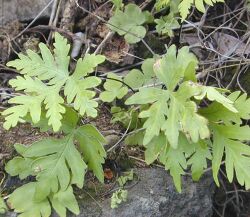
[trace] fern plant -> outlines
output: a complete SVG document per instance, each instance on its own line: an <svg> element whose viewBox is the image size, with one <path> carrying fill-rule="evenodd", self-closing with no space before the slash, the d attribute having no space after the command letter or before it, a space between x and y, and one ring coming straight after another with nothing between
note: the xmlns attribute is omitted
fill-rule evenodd
<svg viewBox="0 0 250 217"><path fill-rule="evenodd" d="M104 177L102 167L106 153L103 147L105 139L95 127L91 125L78 126L79 118L84 115L94 117L98 116L96 108L98 104L94 98L95 94L93 88L100 84L101 80L94 76L89 76L96 66L105 60L104 56L87 54L84 58L77 61L75 69L72 74L68 71L70 59L68 55L70 47L65 38L56 33L53 53L42 43L39 44L41 52L41 56L30 50L27 51L27 55L19 54L19 59L10 62L6 65L14 67L18 70L22 76L18 76L14 79L10 80L10 85L18 91L22 91L23 94L10 99L9 103L14 105L1 113L5 118L4 128L8 129L16 126L18 122L31 122L35 127L39 127L43 131L51 130L56 132L60 131L64 133L59 139L53 138L47 138L36 142L27 147L21 144L15 144L15 149L19 155L8 162L5 169L12 176L19 176L20 179L24 179L29 176L34 176L35 180L15 190L10 196L8 200L10 207L20 214L19 217L49 217L51 214L51 205L61 217L65 217L67 209L76 214L79 214L79 208L76 199L74 195L72 186L75 185L79 188L83 187L85 174L87 169L92 170L96 177L103 183ZM27 196L23 201L23 195Z"/></svg>
<svg viewBox="0 0 250 217"><path fill-rule="evenodd" d="M136 105L135 110L138 110L138 116L141 120L136 127L134 135L129 135L125 142L132 144L137 144L142 145L146 148L145 155L145 160L149 165L158 159L172 175L177 190L181 192L181 177L190 166L193 179L198 180L202 175L207 166L207 161L212 161L213 175L216 183L219 185L218 176L219 169L224 155L227 175L230 182L233 180L234 174L241 185L245 185L246 189L250 188L249 170L250 162L250 147L244 143L250 139L250 130L249 126L243 124L242 120L246 120L250 118L250 110L249 112L250 101L245 94L241 94L239 91L228 94L228 90L208 86L204 86L198 83L195 76L195 72L198 62L195 56L189 52L187 47L182 48L177 52L175 46L171 46L163 57L155 60L151 68L155 76L151 81L154 85L139 88L139 91L131 96L125 101L126 105ZM123 121L124 111L121 116L115 115L117 121Z"/></svg>
<svg viewBox="0 0 250 217"><path fill-rule="evenodd" d="M135 4L129 4L125 6L125 10L123 11L120 10L116 10L115 14L111 18L108 23L108 27L109 26L111 30L116 32L120 35L125 37L125 40L129 43L133 44L138 42L142 40L146 34L146 28L142 25L147 22L149 13L145 12L142 12L140 8Z"/></svg>
<svg viewBox="0 0 250 217"><path fill-rule="evenodd" d="M10 175L24 179L29 176L33 176L35 180L17 189L9 196L8 205L23 217L49 217L53 208L61 217L65 217L67 210L79 215L79 208L73 192L73 187L83 188L84 176L87 170L92 170L99 181L103 182L104 178L102 167L106 156L103 146L105 139L93 125L78 125L82 116L97 117L98 100L114 104L117 99L126 103L124 107L113 106L111 110L113 114L112 122L122 122L123 126L132 131L125 139L125 143L131 145L141 145L145 147L145 162L150 164L157 160L169 170L177 190L181 192L181 177L190 169L194 180L199 180L211 160L214 180L219 185L218 174L221 163L225 163L227 178L231 181L236 177L239 183L249 189L250 185L249 171L250 167L250 148L246 143L250 138L250 128L246 125L244 120L250 119L250 99L239 91L233 92L219 88L201 85L196 78L196 70L198 66L198 60L185 46L177 51L174 45L170 47L165 55L147 59L143 63L140 69L132 69L125 77L109 73L100 93L99 99L95 98L96 94L95 88L101 84L101 79L91 74L95 68L105 60L105 56L88 54L78 60L73 71L69 71L70 56L69 56L70 46L65 38L56 32L53 52L43 43L39 44L41 55L29 50L26 55L20 53L18 59L8 62L8 66L16 68L21 75L10 81L10 85L20 94L9 100L11 107L2 112L5 119L4 126L7 130L19 123L29 122L42 131L62 132L59 138L47 138L36 142L27 147L21 144L15 144L16 151L19 155L7 163L6 170ZM109 20L109 27L125 38L128 43L137 43L147 34L144 25L151 19L148 12L143 12L136 4L128 4L123 8L122 1L112 1L116 6L115 15ZM199 11L204 12L204 2L210 5L223 0L176 0L157 0L158 9L169 6L170 14L155 20L157 31L161 34L173 35L172 28L178 26L176 19L176 14L179 10L183 20L187 17L190 8L193 4ZM113 208L127 199L127 191L118 191L113 197ZM0 205L0 213L5 210L6 206ZM22 200L24 194L29 200Z"/></svg>
<svg viewBox="0 0 250 217"><path fill-rule="evenodd" d="M80 115L85 115L93 117L97 117L97 109L98 103L93 99L96 94L92 89L101 83L101 79L94 76L88 76L98 64L104 62L105 57L101 55L91 55L87 54L84 58L80 58L77 62L74 72L70 75L69 70L69 55L70 46L65 38L56 33L55 36L54 51L53 55L45 44L41 43L39 45L41 56L31 50L27 50L27 55L19 54L19 58L6 64L7 66L14 67L23 75L11 80L10 84L16 91L24 91L25 95L17 96L11 99L9 103L15 105L1 113L6 120L4 124L5 129L16 126L18 122L22 122L23 118L29 113L34 124L40 121L42 107L44 107L46 111L46 116L48 119L48 124L53 127L54 132L60 130L62 116L65 112L63 105L65 101L63 97L59 94L63 91L67 104L72 104L74 109L78 111Z"/></svg>
<svg viewBox="0 0 250 217"><path fill-rule="evenodd" d="M64 137L59 139L49 138L36 142L27 147L16 143L15 148L20 156L14 158L8 162L5 169L12 176L19 176L21 180L29 176L35 176L36 181L24 185L13 192L8 199L8 203L15 212L22 213L20 216L31 217L48 217L51 213L51 205L61 217L66 216L66 208L75 214L79 214L79 208L73 192L72 184L82 189L84 181L84 176L87 169L92 170L98 179L103 183L104 179L102 168L106 154L103 146L105 139L93 125L86 125L77 128L76 117L73 122L70 116L71 123L65 121L65 127L67 123L67 132L71 129ZM23 195L27 196L28 200L23 200ZM79 149L74 145L79 143Z"/></svg>
<svg viewBox="0 0 250 217"><path fill-rule="evenodd" d="M216 3L220 2L224 2L224 0L157 0L155 6L156 9L159 10L166 7L170 5L175 6L173 5L177 5L183 22L187 17L189 13L192 6L196 6L194 7L199 11L203 13L205 12L205 7L204 3L210 6L212 6ZM172 9L171 12L173 12Z"/></svg>

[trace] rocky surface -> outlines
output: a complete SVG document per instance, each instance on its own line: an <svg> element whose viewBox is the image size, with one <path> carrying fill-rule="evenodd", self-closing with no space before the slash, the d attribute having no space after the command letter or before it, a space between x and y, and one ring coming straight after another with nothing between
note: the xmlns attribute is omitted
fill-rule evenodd
<svg viewBox="0 0 250 217"><path fill-rule="evenodd" d="M1 15L0 18L0 22L1 24L5 24L17 19L20 21L28 21L33 19L52 1L50 0L4 0L0 1L0 11ZM42 17L49 17L50 15L51 10L53 2L52 2L49 7L45 10L41 16Z"/></svg>
<svg viewBox="0 0 250 217"><path fill-rule="evenodd" d="M102 200L85 199L79 202L81 209L80 217L212 217L212 198L214 189L212 177L208 174L201 179L197 184L193 182L190 177L185 177L183 180L183 190L181 194L177 193L172 181L172 179L167 172L159 168L149 168L145 169L136 169L135 172L140 180L136 185L130 184L134 187L128 188L128 198L127 202L123 203L116 209L110 209L110 198ZM7 217L15 217L15 213L8 213ZM69 214L68 217L75 217L75 215ZM55 213L52 217L58 217Z"/></svg>

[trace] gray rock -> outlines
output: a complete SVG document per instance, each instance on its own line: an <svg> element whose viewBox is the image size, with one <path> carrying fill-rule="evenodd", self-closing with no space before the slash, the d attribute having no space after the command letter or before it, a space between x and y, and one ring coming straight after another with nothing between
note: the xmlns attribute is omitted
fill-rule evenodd
<svg viewBox="0 0 250 217"><path fill-rule="evenodd" d="M84 201L80 202L81 210L80 217L211 217L213 212L212 208L213 186L213 182L212 175L208 174L195 184L190 177L183 177L183 189L181 194L177 192L173 184L172 179L165 170L159 168L155 169L151 168L152 169L137 169L135 172L140 180L138 184L128 190L128 197L127 202L123 203L116 209L110 209L110 198L103 201L98 201L99 206L94 200L86 203ZM76 215L68 215L72 217Z"/></svg>
<svg viewBox="0 0 250 217"><path fill-rule="evenodd" d="M48 4L51 0L2 0L0 3L0 22L1 24L5 24L17 19L20 21L28 21L34 19ZM42 17L49 17L50 15L51 10L53 2L52 2L49 7L45 10L41 16Z"/></svg>
<svg viewBox="0 0 250 217"><path fill-rule="evenodd" d="M212 198L214 190L213 180L211 174L207 174L197 183L193 182L190 177L183 177L183 186L182 193L177 192L173 184L172 179L165 170L158 168L148 168L144 169L136 169L135 173L138 177L139 182L135 185L131 184L132 187L128 189L128 197L127 202L122 203L117 209L110 209L110 197L101 201L97 199L95 200L91 199L79 201L81 212L80 217L211 217L213 212L212 209ZM72 214L69 214L68 217L76 217ZM7 217L13 217L16 215L7 215ZM52 217L58 217L55 213Z"/></svg>

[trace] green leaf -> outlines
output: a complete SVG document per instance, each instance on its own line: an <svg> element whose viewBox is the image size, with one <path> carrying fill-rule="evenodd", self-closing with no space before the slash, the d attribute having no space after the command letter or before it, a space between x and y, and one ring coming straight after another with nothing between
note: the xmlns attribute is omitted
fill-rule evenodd
<svg viewBox="0 0 250 217"><path fill-rule="evenodd" d="M179 9L182 19L183 22L187 17L189 13L191 6L194 5L200 12L204 13L205 11L205 9L204 2L209 5L212 6L216 3L219 2L224 2L224 0L182 0L180 4L179 5Z"/></svg>
<svg viewBox="0 0 250 217"><path fill-rule="evenodd" d="M46 118L48 118L48 125L52 127L55 132L59 131L60 128L62 124L61 123L62 118L63 118L62 114L64 114L66 110L65 111L65 107L62 104L64 103L64 99L59 95L59 91L54 89L50 89L52 90L48 91L46 97L44 101L45 107L46 111L47 109Z"/></svg>
<svg viewBox="0 0 250 217"><path fill-rule="evenodd" d="M195 77L195 70L197 66L198 62L196 58L193 54L189 52L187 47L184 47L179 50L178 55L177 54L176 48L173 44L168 50L167 54L161 59L158 60L154 65L154 71L158 79L165 84L168 90L173 91L179 82L184 78L184 80L196 80Z"/></svg>
<svg viewBox="0 0 250 217"><path fill-rule="evenodd" d="M150 164L154 162L158 157L161 153L163 151L164 151L167 146L166 136L162 133L160 135L155 137L146 145L145 158L145 162L148 164Z"/></svg>
<svg viewBox="0 0 250 217"><path fill-rule="evenodd" d="M58 183L62 191L66 190L70 184L76 184L80 189L83 185L84 175L87 167L82 159L80 154L75 147L72 136L70 135L64 138L60 139L44 139L31 145L23 154L24 158L36 158L32 163L33 172L34 170L37 174L37 178L38 182L35 195L36 199L42 199L49 195L51 191L52 192L57 192L59 189Z"/></svg>
<svg viewBox="0 0 250 217"><path fill-rule="evenodd" d="M3 198L2 198L0 194L0 215L3 214L5 214L8 209L5 203Z"/></svg>
<svg viewBox="0 0 250 217"><path fill-rule="evenodd" d="M194 1L195 0L182 0L180 4L179 5L179 9L182 20L182 22L186 19L189 13L191 7Z"/></svg>
<svg viewBox="0 0 250 217"><path fill-rule="evenodd" d="M59 80L65 79L68 75L69 56L68 55L70 46L67 42L67 40L57 33L55 33L54 53L55 59L52 54L45 44L41 43L39 45L41 52L42 57L30 50L27 50L27 56L23 55L24 54L19 54L19 59L14 60L7 63L7 66L16 68L22 74L27 75L31 77L36 76L41 80L48 80L53 79L52 83L56 83Z"/></svg>
<svg viewBox="0 0 250 217"><path fill-rule="evenodd" d="M191 145L194 145L194 152L187 162L188 165L191 165L192 176L193 180L198 181L202 175L205 168L206 170L207 166L207 159L210 160L212 159L212 156L208 146L207 145L204 141L200 141L197 143Z"/></svg>
<svg viewBox="0 0 250 217"><path fill-rule="evenodd" d="M150 83L149 82L151 79L155 77L155 72L154 74L153 66L155 62L155 59L151 58L147 58L149 59L144 60L141 67L142 71L144 75L144 84Z"/></svg>
<svg viewBox="0 0 250 217"><path fill-rule="evenodd" d="M117 206L123 202L126 202L127 200L128 191L126 190L118 189L120 190L115 191L112 196L111 199L111 207L112 209L117 208L119 207Z"/></svg>
<svg viewBox="0 0 250 217"><path fill-rule="evenodd" d="M126 42L133 44L139 42L146 34L146 29L142 26L147 20L146 16L136 4L129 4L125 6L125 8L124 12L123 12L119 10L116 11L113 17L109 20L108 25L111 30L116 32L120 35L123 36L124 34Z"/></svg>
<svg viewBox="0 0 250 217"><path fill-rule="evenodd" d="M18 216L25 217L47 217L51 216L51 206L54 208L60 217L66 217L66 208L72 212L77 215L80 213L78 205L74 195L72 187L70 186L64 191L60 191L54 194L51 194L49 197L42 200L35 200L35 194L37 187L38 182L31 182L20 187L11 194L8 200L8 204L9 204L11 209L18 213L22 213ZM23 200L23 194L29 199Z"/></svg>
<svg viewBox="0 0 250 217"><path fill-rule="evenodd" d="M163 8L167 6L169 4L170 0L157 0L155 4L155 7L157 11L158 11Z"/></svg>
<svg viewBox="0 0 250 217"><path fill-rule="evenodd" d="M201 93L200 95L196 95L195 98L199 100L203 99L205 96L211 101L216 101L221 104L226 108L231 111L236 113L238 112L236 108L234 106L232 101L221 94L216 88L207 86L202 86L201 89Z"/></svg>
<svg viewBox="0 0 250 217"><path fill-rule="evenodd" d="M88 166L89 169L93 171L95 175L99 180L99 181L104 182L104 177L102 165L105 161L104 158L106 157L106 153L102 145L106 142L105 139L95 127L91 125L85 125L80 127L79 127L75 133L75 136L77 140L78 140L80 144L80 148L83 154L85 162L87 162Z"/></svg>
<svg viewBox="0 0 250 217"><path fill-rule="evenodd" d="M180 25L179 24L176 18L175 18L173 13L171 13L166 16L162 17L159 18L161 19L156 19L153 21L157 24L156 26L156 30L158 34L162 35L166 35L170 37L173 37L174 35L173 29L179 28Z"/></svg>
<svg viewBox="0 0 250 217"><path fill-rule="evenodd" d="M141 26L134 26L131 32L126 34L125 35L124 37L127 42L131 44L134 44L142 40L146 34L146 30L145 27Z"/></svg>
<svg viewBox="0 0 250 217"><path fill-rule="evenodd" d="M95 92L91 90L101 83L100 79L96 77L85 77L93 72L95 67L104 61L105 57L101 55L93 55L87 54L83 59L79 59L71 76L68 70L70 58L68 54L70 49L70 46L65 38L56 33L53 52L51 52L45 44L41 43L39 45L41 53L41 56L28 49L26 57L24 54L20 54L18 59L9 62L8 65L16 68L24 77L18 76L14 79L10 80L10 84L16 91L24 91L25 95L15 97L10 100L10 104L15 104L10 108L6 109L3 113L5 119L4 128L8 129L17 125L18 122L24 122L25 117L31 117L32 123L37 124L42 118L43 125L46 129L46 125L44 122L47 117L48 124L55 132L59 131L62 125L63 114L65 114L64 97L59 94L63 92L66 97L68 105L72 103L75 109L79 111L80 115L88 114L86 116L96 117L97 113L96 108L99 104L92 98L95 96ZM46 118L41 117L41 110L45 107L46 111Z"/></svg>
<svg viewBox="0 0 250 217"><path fill-rule="evenodd" d="M153 58L149 58L145 60L144 61L141 67L142 71L137 69L134 69L132 70L125 76L124 81L127 84L131 87L134 88L139 88L144 86L145 85L151 85L155 83L156 83L156 77L153 68L155 61Z"/></svg>
<svg viewBox="0 0 250 217"><path fill-rule="evenodd" d="M238 112L236 113L229 110L221 104L217 102L214 102L211 104L206 108L199 109L201 110L198 112L210 120L214 122L223 121L225 124L230 125L231 121L237 124L242 124L242 120L240 119L244 119L246 120L250 119L250 111L249 109L250 105L250 101L249 97L247 100L247 95L245 94L240 95L240 94L239 90L235 92L231 93L227 98L232 101L234 106Z"/></svg>
<svg viewBox="0 0 250 217"><path fill-rule="evenodd" d="M192 142L196 143L200 140L198 139L206 139L210 137L210 132L208 128L208 120L197 113L197 107L195 103L193 102L187 102L185 105L185 109L183 115L181 123L182 123L183 130L186 135L186 137L191 139L193 141Z"/></svg>
<svg viewBox="0 0 250 217"><path fill-rule="evenodd" d="M138 92L134 94L129 98L127 99L125 103L126 105L137 104L144 104L153 103L162 99L166 99L166 101L168 100L169 96L169 95L168 91L157 88L140 88Z"/></svg>
<svg viewBox="0 0 250 217"><path fill-rule="evenodd" d="M80 115L84 115L86 112L87 116L95 117L97 116L97 112L96 108L99 104L95 101L93 99L96 93L94 91L88 90L87 89L96 87L97 86L102 82L99 78L92 76L94 77L89 77L82 80L80 80L76 79L73 74L73 76L70 76L66 83L65 87L64 92L67 97L67 101L68 103L72 103L73 101L74 108L79 111Z"/></svg>
<svg viewBox="0 0 250 217"><path fill-rule="evenodd" d="M77 126L78 120L79 122L79 117L78 113L71 108L69 107L65 107L66 111L63 117L62 122L62 131L68 134L72 132Z"/></svg>
<svg viewBox="0 0 250 217"><path fill-rule="evenodd" d="M36 123L40 120L41 110L41 105L43 98L39 96L34 96L24 95L22 96L17 96L9 100L10 105L11 104L20 104L6 109L3 113L2 111L2 115L6 116L5 121L3 125L6 130L16 126L18 122L23 122L23 119L29 112L33 122Z"/></svg>
<svg viewBox="0 0 250 217"><path fill-rule="evenodd" d="M76 111L75 111L71 108L66 106L65 109L66 110L62 120L61 121L62 125L61 130L65 133L71 133L76 127L79 120L79 116ZM40 131L43 132L49 131L53 129L48 125L48 118L46 118L46 111L43 109L41 113L40 121L32 126L36 127L40 128ZM32 121L29 115L24 118L24 120L27 122L32 123Z"/></svg>
<svg viewBox="0 0 250 217"><path fill-rule="evenodd" d="M147 118L143 126L146 129L145 134L143 141L143 144L146 145L151 141L154 136L158 136L162 127L165 122L165 115L166 115L168 111L166 101L165 103L162 99L161 101L158 101L151 106L148 110L144 111L142 111L139 115L140 118Z"/></svg>
<svg viewBox="0 0 250 217"><path fill-rule="evenodd" d="M10 196L8 200L8 203L11 209L14 209L15 212L20 213L19 217L49 217L51 214L51 208L48 199L45 199L40 201L36 201L33 199L34 197L35 192L36 188L36 183L32 182L31 182L20 187L13 192ZM24 200L24 194L27 199L28 200Z"/></svg>
<svg viewBox="0 0 250 217"><path fill-rule="evenodd" d="M193 54L189 53L188 48L184 47L180 50L176 58L176 47L170 47L166 56L156 62L154 67L156 76L166 85L168 90L164 90L156 88L142 88L124 103L128 105L135 104L143 104L154 103L150 106L152 110L140 112L139 118L147 118L144 125L146 131L143 144L146 145L153 137L159 135L160 130L164 131L169 143L173 148L177 148L178 144L179 131L183 131L194 142L198 142L199 139L209 138L210 133L207 127L208 123L206 119L198 114L197 113L197 105L190 99L194 96L198 96L202 91L200 86L194 85L194 83L190 81L185 81L189 79L196 82L195 75L195 69L197 65L197 60ZM173 93L176 86L183 81L185 82L180 85L177 92ZM195 127L189 127L190 124Z"/></svg>
<svg viewBox="0 0 250 217"><path fill-rule="evenodd" d="M94 70L97 66L105 61L105 56L99 55L90 54L86 54L83 58L78 59L75 70L73 74L75 78L79 79L84 77L88 75L94 71Z"/></svg>
<svg viewBox="0 0 250 217"><path fill-rule="evenodd" d="M113 123L120 122L125 128L129 127L130 130L137 128L140 123L139 119L138 118L139 113L133 108L132 108L128 110L123 109L115 106L111 108L111 112L112 116L111 123Z"/></svg>
<svg viewBox="0 0 250 217"><path fill-rule="evenodd" d="M84 78L90 73L93 72L94 68L105 60L105 57L100 55L91 55L87 54L83 59L79 59L77 62L76 68L72 76L69 76L65 84L64 93L67 98L67 103L73 103L74 108L83 116L86 112L87 116L95 117L97 116L97 112L96 108L98 104L93 98L96 94L92 89L99 85L101 83L101 79L93 76Z"/></svg>
<svg viewBox="0 0 250 217"><path fill-rule="evenodd" d="M117 180L119 184L120 187L124 186L128 181L132 181L134 179L134 175L133 168L131 171L127 172L124 173L122 177L121 175Z"/></svg>
<svg viewBox="0 0 250 217"><path fill-rule="evenodd" d="M144 82L144 76L141 71L137 69L135 69L131 70L126 76L125 75L124 82L132 88L138 88L142 86L143 86Z"/></svg>
<svg viewBox="0 0 250 217"><path fill-rule="evenodd" d="M66 217L66 213L67 209L69 210L76 215L79 215L80 213L79 207L76 199L73 192L73 188L70 186L64 191L60 191L51 196L50 199L51 203L53 207L56 211L60 217Z"/></svg>
<svg viewBox="0 0 250 217"><path fill-rule="evenodd" d="M241 142L245 140L250 140L250 130L249 126L240 127L235 125L227 126L217 124L213 124L212 128L214 136L213 137L213 158L212 162L213 170L213 174L216 184L219 185L218 176L217 178L218 173L221 163L224 152L225 150L225 161L227 176L230 182L232 182L234 175L234 170L238 181L241 185L245 185L246 189L250 189L250 184L249 180L250 180L249 174L250 162L250 147Z"/></svg>
<svg viewBox="0 0 250 217"><path fill-rule="evenodd" d="M111 0L114 5L116 7L116 11L117 10L122 8L124 4L123 5L122 0Z"/></svg>
<svg viewBox="0 0 250 217"><path fill-rule="evenodd" d="M101 100L105 102L111 102L115 99L117 98L120 99L124 97L127 93L128 92L128 88L123 86L122 79L120 78L116 75L112 73L109 73L108 78L105 83L104 85L105 91L101 92L100 97Z"/></svg>
<svg viewBox="0 0 250 217"><path fill-rule="evenodd" d="M172 98L170 104L168 112L168 118L164 124L162 126L162 130L165 131L165 135L167 136L168 141L173 148L177 148L178 144L178 142L180 126L179 119L180 121L180 113L179 109L180 109L178 101L174 98Z"/></svg>
<svg viewBox="0 0 250 217"><path fill-rule="evenodd" d="M64 101L62 97L58 94L61 87L61 83L51 86L47 86L37 79L33 79L27 76L23 78L19 76L17 78L10 81L10 84L17 90L24 90L28 95L17 96L9 100L9 104L18 104L7 109L3 112L6 121L3 126L8 129L17 125L17 123L22 121L22 118L29 114L31 116L32 122L36 124L40 121L41 116L41 112L42 102L44 101L46 111L46 116L48 119L48 125L52 126L54 131L58 131L60 129L61 125L62 114L65 112L65 108L61 105Z"/></svg>
<svg viewBox="0 0 250 217"><path fill-rule="evenodd" d="M131 135L129 135L127 136L124 142L125 142L126 145L137 145L142 146L143 144L144 133L145 134L143 131L140 131L135 133Z"/></svg>
<svg viewBox="0 0 250 217"><path fill-rule="evenodd" d="M178 192L181 192L181 175L183 175L185 174L184 169L187 169L187 164L186 159L184 153L185 146L188 145L187 142L187 141L182 135L179 140L178 149L175 149L170 146L169 146L162 151L159 158L162 164L163 163L165 165L165 169L168 170L170 170L170 173L173 178L176 189L177 187Z"/></svg>
<svg viewBox="0 0 250 217"><path fill-rule="evenodd" d="M12 176L16 176L18 175L20 179L24 179L30 175L34 174L34 172L32 170L32 164L33 160L32 159L28 159L20 157L15 157L7 163L5 167L6 172Z"/></svg>

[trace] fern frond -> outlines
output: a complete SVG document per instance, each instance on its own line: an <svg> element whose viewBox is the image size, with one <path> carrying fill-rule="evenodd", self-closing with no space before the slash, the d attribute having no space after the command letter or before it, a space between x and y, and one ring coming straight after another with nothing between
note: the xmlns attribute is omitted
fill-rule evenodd
<svg viewBox="0 0 250 217"><path fill-rule="evenodd" d="M51 192L54 193L58 192L59 189L63 191L67 189L70 184L76 184L80 189L83 185L84 174L87 167L83 160L81 158L80 154L74 146L72 134L61 139L45 139L40 141L33 144L26 150L22 154L23 157L27 159L34 159L32 163L32 169L37 175L37 182L35 194L35 198L38 200L42 200L46 198Z"/></svg>
<svg viewBox="0 0 250 217"><path fill-rule="evenodd" d="M234 175L234 170L237 179L240 184L245 186L246 190L250 188L250 177L249 173L250 165L250 147L242 142L250 139L250 130L249 126L239 127L241 126L233 125L226 126L218 124L213 124L212 129L214 137L213 142L213 158L212 162L214 179L219 187L219 181L217 176L221 163L224 153L226 158L225 163L227 176L230 182L232 182Z"/></svg>
<svg viewBox="0 0 250 217"><path fill-rule="evenodd" d="M220 2L224 2L224 0L182 0L180 4L179 5L179 9L182 19L183 22L187 17L189 13L190 9L192 6L193 4L200 12L204 13L205 11L205 9L204 2L209 5L212 6L216 3Z"/></svg>
<svg viewBox="0 0 250 217"><path fill-rule="evenodd" d="M41 108L44 106L46 110L46 116L48 119L48 124L52 127L54 131L58 131L62 125L61 121L65 112L64 103L64 99L60 94L62 89L64 89L64 94L66 97L68 105L69 104L73 103L73 107L79 111L80 115L85 115L93 117L97 117L97 112L96 108L99 104L92 98L95 96L95 92L90 89L92 89L100 84L101 80L96 77L86 77L92 72L96 66L104 61L105 57L101 55L91 55L87 54L84 58L78 60L74 73L71 76L68 70L70 59L68 55L71 46L66 42L68 41L56 32L53 54L45 44L41 43L39 45L41 52L41 56L32 51L27 51L27 55L20 54L18 59L10 62L6 65L14 67L24 75L23 77L18 76L14 79L10 80L10 85L18 91L23 91L27 96L15 97L9 101L10 104L14 104L13 107L6 109L3 113L6 121L3 126L7 129L16 126L18 122L22 122L25 116L30 115L32 120L35 124L40 120L41 112Z"/></svg>
<svg viewBox="0 0 250 217"><path fill-rule="evenodd" d="M47 198L42 199L44 200L35 200L34 196L36 190L37 184L35 181L30 183L26 184L19 188L14 191L10 196L8 200L8 204L10 205L10 208L13 208L15 212L20 213L19 217L50 217L52 212L51 209L51 205L56 211L60 217L66 217L66 213L67 209L73 213L77 215L80 213L78 204L74 195L73 190L71 186L64 191L60 191L54 194L52 194ZM24 201L24 196L29 199L25 200Z"/></svg>
<svg viewBox="0 0 250 217"><path fill-rule="evenodd" d="M82 150L85 161L89 163L88 164L89 169L93 171L96 176L99 180L99 181L104 182L104 177L102 167L103 162L104 164L104 158L106 157L106 153L103 147L103 145L106 141L105 139L98 131L94 126L90 125L86 125L78 128L76 132L76 138L79 142L80 146L81 151Z"/></svg>

